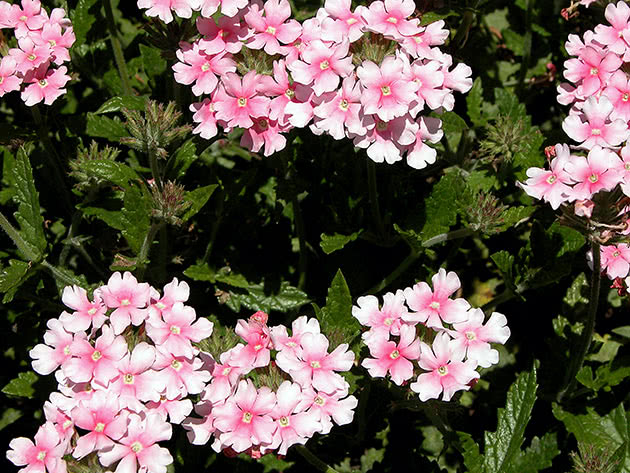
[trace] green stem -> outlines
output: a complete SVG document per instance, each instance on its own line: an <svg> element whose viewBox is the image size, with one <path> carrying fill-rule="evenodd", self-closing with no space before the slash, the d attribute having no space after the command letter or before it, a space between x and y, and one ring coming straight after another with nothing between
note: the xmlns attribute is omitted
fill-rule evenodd
<svg viewBox="0 0 630 473"><path fill-rule="evenodd" d="M56 280L66 286L76 285L78 281L68 276L61 271L56 267L45 260L40 264L49 271L54 278Z"/></svg>
<svg viewBox="0 0 630 473"><path fill-rule="evenodd" d="M367 159L367 167L368 183L369 197L373 219L376 223L379 235L381 236L385 235L385 229L382 221L378 197L376 173L376 165L371 159Z"/></svg>
<svg viewBox="0 0 630 473"><path fill-rule="evenodd" d="M532 33L531 24L532 8L533 0L526 0L527 6L526 14L525 16L526 32L523 39L523 48L524 52L519 73L518 80L515 91L516 96L520 97L524 88L531 55L532 41Z"/></svg>
<svg viewBox="0 0 630 473"><path fill-rule="evenodd" d="M422 245L424 247L429 247L434 245L440 243L447 241L466 237L474 234L476 232L469 228L462 228L449 232L440 234L425 241Z"/></svg>
<svg viewBox="0 0 630 473"><path fill-rule="evenodd" d="M209 240L202 261L203 263L207 263L210 258L218 232L220 226L223 218L223 214L225 195L225 191L222 190L220 193L219 200L215 213L216 217L212 226Z"/></svg>
<svg viewBox="0 0 630 473"><path fill-rule="evenodd" d="M298 237L299 247L299 274L298 289L304 289L306 282L308 260L306 251L307 251L305 234L304 223L297 195L294 194L292 198L292 203L294 215L294 221Z"/></svg>
<svg viewBox="0 0 630 473"><path fill-rule="evenodd" d="M161 192L163 188L162 179L159 167L158 159L157 155L153 150L149 150L150 167L153 179L159 191Z"/></svg>
<svg viewBox="0 0 630 473"><path fill-rule="evenodd" d="M62 170L63 167L61 158L49 137L49 131L43 119L38 104L30 107L32 115L36 125L38 135L44 146L44 147L48 154L50 159L45 161L51 165L53 172L53 176L56 182L57 191L61 193L63 201L68 213L72 213L72 206L71 202Z"/></svg>
<svg viewBox="0 0 630 473"><path fill-rule="evenodd" d="M144 275L147 265L147 259L156 234L164 224L163 222L160 222L152 224L144 240L140 251L138 255L138 278L143 279Z"/></svg>
<svg viewBox="0 0 630 473"><path fill-rule="evenodd" d="M443 437L449 441L458 450L463 453L463 449L457 435L446 421L441 416L436 405L432 403L424 404L424 412L436 428L442 433Z"/></svg>
<svg viewBox="0 0 630 473"><path fill-rule="evenodd" d="M111 0L103 0L103 4L110 34L110 39L112 46L115 60L119 73L124 93L127 96L133 95L133 91L131 86L128 72L124 56L115 21L111 4Z"/></svg>
<svg viewBox="0 0 630 473"><path fill-rule="evenodd" d="M22 254L26 258L31 261L37 261L42 255L38 255L32 251L28 243L22 238L20 234L17 230L0 211L0 226L6 233L13 242L17 248Z"/></svg>
<svg viewBox="0 0 630 473"><path fill-rule="evenodd" d="M303 445L295 445L294 449L312 465L320 471L324 473L337 473L339 472L324 462Z"/></svg>
<svg viewBox="0 0 630 473"><path fill-rule="evenodd" d="M391 273L380 282L364 293L368 294L373 294L378 293L387 287L409 268L419 257L420 253L414 250L411 250L408 256L401 262L399 266L394 269Z"/></svg>
<svg viewBox="0 0 630 473"><path fill-rule="evenodd" d="M592 250L593 266L593 271L591 275L591 279L589 301L589 305L585 323L579 338L576 352L571 357L569 368L566 372L563 388L559 393L556 400L560 403L566 394L574 389L576 382L576 376L582 367L592 341L599 302L601 283L601 265L600 244L593 241L591 246Z"/></svg>

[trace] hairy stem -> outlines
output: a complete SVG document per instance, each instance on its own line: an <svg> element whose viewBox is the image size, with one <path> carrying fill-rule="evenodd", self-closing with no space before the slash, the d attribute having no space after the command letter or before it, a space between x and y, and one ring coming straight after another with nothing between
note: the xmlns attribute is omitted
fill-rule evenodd
<svg viewBox="0 0 630 473"><path fill-rule="evenodd" d="M463 228L445 233L443 233L429 239L422 243L422 247L429 247L434 245L440 243L447 241L466 237L474 234L476 232L469 228Z"/></svg>
<svg viewBox="0 0 630 473"><path fill-rule="evenodd" d="M144 240L140 251L138 255L138 278L143 279L144 275L147 265L147 259L156 234L164 224L162 221L158 223L153 223L150 228Z"/></svg>
<svg viewBox="0 0 630 473"><path fill-rule="evenodd" d="M103 5L105 12L109 30L110 30L110 39L112 46L114 57L119 73L124 94L128 96L133 95L133 91L130 82L129 75L123 53L121 41L120 41L115 21L111 4L111 0L103 0Z"/></svg>
<svg viewBox="0 0 630 473"><path fill-rule="evenodd" d="M385 235L385 228L381 216L380 207L378 199L378 195L375 163L371 159L367 159L367 164L368 187L369 195L369 199L373 218L376 224L380 236Z"/></svg>
<svg viewBox="0 0 630 473"><path fill-rule="evenodd" d="M574 354L572 354L569 368L566 372L563 388L558 394L557 401L559 402L564 398L566 394L574 389L576 382L576 376L583 364L591 344L593 335L599 302L601 283L601 265L600 244L594 241L591 246L592 250L593 266L593 271L591 275L589 302L588 310L582 331Z"/></svg>
<svg viewBox="0 0 630 473"><path fill-rule="evenodd" d="M31 261L38 261L41 256L32 252L28 244L21 236L19 232L8 220L0 211L0 226L11 239L16 247L22 254L26 258Z"/></svg>
<svg viewBox="0 0 630 473"><path fill-rule="evenodd" d="M313 466L323 473L338 473L336 470L324 462L320 459L307 448L301 445L295 445L294 447L297 452L303 457Z"/></svg>

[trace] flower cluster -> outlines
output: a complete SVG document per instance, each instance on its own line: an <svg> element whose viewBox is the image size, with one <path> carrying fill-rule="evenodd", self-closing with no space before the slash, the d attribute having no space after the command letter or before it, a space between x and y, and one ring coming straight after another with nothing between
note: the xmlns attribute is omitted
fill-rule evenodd
<svg viewBox="0 0 630 473"><path fill-rule="evenodd" d="M465 299L451 297L461 288L457 274L440 269L432 278L432 289L426 282L419 282L415 286L384 295L382 307L376 297L371 295L360 297L352 312L362 325L370 328L361 335L372 357L363 359L362 364L373 377L385 377L389 375L395 384L402 385L417 375L416 380L410 384L410 388L419 395L420 400L437 399L441 393L443 401L449 401L457 391L468 390L480 374L475 370L478 366L486 368L499 362L499 352L491 347L490 343L504 344L511 334L505 316L495 311L484 324L485 315L481 309L472 308Z"/></svg>
<svg viewBox="0 0 630 473"><path fill-rule="evenodd" d="M88 456L97 456L102 466L109 467L117 463L116 472L150 471L154 473L165 473L173 459L167 449L159 446L159 442L171 439L172 425L181 423L194 407L187 395L200 393L211 378L210 370L192 344L210 336L214 325L205 318L196 319L194 308L184 305L189 295L188 285L175 279L164 287L163 295L146 283L139 283L130 272L113 274L106 285L94 290L90 299L84 289L74 286L64 288L62 302L70 309L48 322L43 344L36 345L30 353L35 371L43 375L55 372L59 391L52 394L44 406L46 421L35 436L35 443L23 437L11 441L7 457L18 466L28 465L23 471L47 471L51 473L65 473L67 464L63 457L70 454L77 462ZM131 325L140 327L135 331Z"/></svg>
<svg viewBox="0 0 630 473"><path fill-rule="evenodd" d="M286 146L284 134L292 128L309 126L314 134L328 134L336 139L349 138L374 161L392 163L402 160L404 155L410 167L422 168L435 161L437 152L426 143L436 143L442 138L441 119L425 116L428 111L451 111L454 106L454 91L467 92L472 86L471 69L462 63L453 68L453 58L439 49L449 35L442 20L423 26L413 16L415 5L412 0L373 1L368 7L359 6L352 12L350 0L327 0L314 17L301 23L291 19L291 10L288 0L276 0L245 2L210 0L183 0L170 3L176 14L188 18L193 10L201 10L196 26L201 37L193 43L181 43L177 56L179 61L173 66L176 82L192 86L192 92L204 100L191 106L197 126L195 132L206 138L214 138L220 125L226 132L238 127L245 130L240 143L256 153L264 146L264 155L268 156ZM172 20L171 12L153 0L139 0L138 5L166 21ZM222 16L212 18L220 3Z"/></svg>
<svg viewBox="0 0 630 473"><path fill-rule="evenodd" d="M587 31L582 38L571 34L566 44L567 53L575 57L565 62L564 77L573 84L563 83L558 87L560 104L571 104L570 111L562 126L567 135L580 144L571 148L564 143L546 149L550 169L530 168L527 172L528 179L520 186L531 196L549 203L554 210L562 206L564 222L588 234L600 243L612 243L628 234L628 198L630 194L630 126L630 79L623 66L630 58L630 5L620 0L616 5L612 3L606 7L605 14L608 24L597 25L593 31ZM611 279L624 278L630 273L629 257L624 243L601 247L602 268Z"/></svg>
<svg viewBox="0 0 630 473"><path fill-rule="evenodd" d="M61 64L70 60L69 49L75 41L75 36L69 19L65 17L66 13L62 8L55 8L49 15L38 0L21 0L21 5L0 1L0 29L14 29L18 47L9 49L8 53L0 61L0 97L12 91L21 91L21 98L28 107L43 101L48 106L67 91L63 88L70 79L67 73L67 68Z"/></svg>
<svg viewBox="0 0 630 473"><path fill-rule="evenodd" d="M215 451L246 452L255 457L275 451L284 456L291 445L304 444L316 433L328 434L334 424L343 425L351 422L358 402L354 396L348 396L349 385L339 373L350 369L354 361L354 353L348 350L348 344L341 344L329 353L329 340L321 333L318 321L302 315L292 323L291 335L284 325L267 327L267 314L258 311L247 320L239 320L235 330L244 343L239 343L221 353L214 365L211 381L201 394L201 399L194 409L202 418L190 418L183 424L189 431L189 440L194 444L205 444L214 436L212 446ZM275 354L275 362L271 359L272 349Z"/></svg>

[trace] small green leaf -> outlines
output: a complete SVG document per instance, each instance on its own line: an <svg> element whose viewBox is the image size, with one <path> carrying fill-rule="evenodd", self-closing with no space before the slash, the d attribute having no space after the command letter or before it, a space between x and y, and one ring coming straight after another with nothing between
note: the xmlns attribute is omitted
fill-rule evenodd
<svg viewBox="0 0 630 473"><path fill-rule="evenodd" d="M210 268L207 263L201 263L189 266L183 273L186 276L194 280L201 281L205 281L214 283L216 280L216 271Z"/></svg>
<svg viewBox="0 0 630 473"><path fill-rule="evenodd" d="M501 218L503 219L503 223L500 228L500 229L504 231L514 226L522 220L530 216L536 209L535 207L531 206L517 206L515 207L511 207L501 214Z"/></svg>
<svg viewBox="0 0 630 473"><path fill-rule="evenodd" d="M498 116L502 116L510 119L516 122L519 119L526 119L527 115L525 105L519 101L519 99L512 91L502 88L495 88L495 100L498 106Z"/></svg>
<svg viewBox="0 0 630 473"><path fill-rule="evenodd" d="M0 420L0 431L9 425L12 424L22 417L23 413L22 411L12 408L8 408L4 410L4 411Z"/></svg>
<svg viewBox="0 0 630 473"><path fill-rule="evenodd" d="M87 176L111 182L123 188L129 188L131 183L141 181L140 176L128 165L107 159L94 159L96 160L85 161L81 163L81 169Z"/></svg>
<svg viewBox="0 0 630 473"><path fill-rule="evenodd" d="M0 292L5 293L2 302L6 304L12 301L18 289L30 276L29 270L32 266L27 263L19 260L10 259L8 267L0 268Z"/></svg>
<svg viewBox="0 0 630 473"><path fill-rule="evenodd" d="M515 258L506 251L502 250L496 253L495 253L490 256L493 261L497 266L502 275L504 280L509 287L514 287L514 262Z"/></svg>
<svg viewBox="0 0 630 473"><path fill-rule="evenodd" d="M336 233L332 235L328 235L323 233L320 236L321 240L320 242L320 246L324 252L324 253L329 254L341 249L348 243L356 240L362 232L362 230L348 235L343 235Z"/></svg>
<svg viewBox="0 0 630 473"><path fill-rule="evenodd" d="M506 46L510 50L517 56L523 56L525 51L524 42L524 37L510 29L506 29L501 32Z"/></svg>
<svg viewBox="0 0 630 473"><path fill-rule="evenodd" d="M89 136L105 138L115 143L119 143L121 138L128 136L127 130L125 126L118 118L112 119L105 116L97 115L88 111L87 118L86 134Z"/></svg>
<svg viewBox="0 0 630 473"><path fill-rule="evenodd" d="M630 338L630 326L624 326L616 328L611 331L616 334L626 338Z"/></svg>
<svg viewBox="0 0 630 473"><path fill-rule="evenodd" d="M482 108L483 102L483 91L481 78L477 77L474 82L472 87L466 97L468 115L472 123L477 127L481 127L486 124L486 120L483 116L483 112Z"/></svg>
<svg viewBox="0 0 630 473"><path fill-rule="evenodd" d="M182 218L183 221L186 221L199 212L203 206L207 203L212 194L218 185L214 184L195 189L195 190L185 193L184 198L186 202L190 204L190 206Z"/></svg>
<svg viewBox="0 0 630 473"><path fill-rule="evenodd" d="M483 457L480 453L479 445L474 440L471 435L465 432L457 432L463 450L462 454L464 458L464 464L469 472L483 472Z"/></svg>
<svg viewBox="0 0 630 473"><path fill-rule="evenodd" d="M32 371L19 373L18 377L10 381L1 391L7 395L20 397L33 398L35 393L35 389L32 385L38 380L38 376Z"/></svg>
<svg viewBox="0 0 630 473"><path fill-rule="evenodd" d="M106 101L94 114L101 114L115 112L125 109L133 110L144 111L146 107L146 97L136 96L117 96Z"/></svg>
<svg viewBox="0 0 630 473"><path fill-rule="evenodd" d="M252 310L256 311L261 310L266 312L275 311L284 312L301 307L301 306L310 302L306 293L290 285L287 281L283 281L277 291L272 291L268 289L262 284L249 285L246 289L246 294L230 291L230 298L227 303L231 308L237 310L242 305Z"/></svg>
<svg viewBox="0 0 630 473"><path fill-rule="evenodd" d="M193 137L179 146L173 157L173 162L172 167L169 171L169 175L176 179L183 177L192 163L198 159L196 148Z"/></svg>
<svg viewBox="0 0 630 473"><path fill-rule="evenodd" d="M463 118L462 118L454 112L445 112L440 115L436 115L436 117L442 120L442 126L444 133L448 135L453 134L459 134L464 130L468 129L468 126Z"/></svg>
<svg viewBox="0 0 630 473"><path fill-rule="evenodd" d="M73 45L73 51L77 51L86 40L87 35L96 19L95 15L91 14L89 11L97 2L97 0L78 0L76 8L70 12L70 17L72 21L72 25L75 36L75 41Z"/></svg>
<svg viewBox="0 0 630 473"><path fill-rule="evenodd" d="M446 18L452 16L458 15L457 11L449 10L440 10L438 11L426 12L422 14L421 19L421 27L429 24Z"/></svg>
<svg viewBox="0 0 630 473"><path fill-rule="evenodd" d="M366 473L371 471L375 464L383 461L385 454L385 448L378 449L374 448L368 448L360 458L361 466L361 473Z"/></svg>
<svg viewBox="0 0 630 473"><path fill-rule="evenodd" d="M525 451L521 453L512 468L513 473L536 473L552 466L552 461L556 456L560 454L555 433L546 433L542 438L534 437L531 442L531 444Z"/></svg>
<svg viewBox="0 0 630 473"><path fill-rule="evenodd" d="M498 408L497 430L493 432L486 432L484 436L485 451L484 456L484 468L486 473L507 471L510 466L518 457L524 438L524 433L530 417L536 398L536 366L529 372L521 373L514 384L510 388L507 395L507 400L505 409Z"/></svg>
<svg viewBox="0 0 630 473"><path fill-rule="evenodd" d="M353 303L351 293L341 270L338 270L328 290L326 302L326 306L321 309L321 323L323 332L327 334L338 334L338 338L349 344L353 341L360 331L360 324L352 314L352 309ZM341 340L332 340L333 344Z"/></svg>
<svg viewBox="0 0 630 473"><path fill-rule="evenodd" d="M165 72L167 64L165 59L162 58L158 49L146 46L147 45L139 44L140 53L145 72L151 78L158 76Z"/></svg>

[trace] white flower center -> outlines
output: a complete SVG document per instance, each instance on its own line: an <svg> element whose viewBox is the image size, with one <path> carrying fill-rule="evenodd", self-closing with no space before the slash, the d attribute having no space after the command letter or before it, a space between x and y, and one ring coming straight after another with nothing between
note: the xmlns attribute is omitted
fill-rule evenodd
<svg viewBox="0 0 630 473"><path fill-rule="evenodd" d="M388 17L386 21L393 24L397 24L398 20L397 18L393 17Z"/></svg>
<svg viewBox="0 0 630 473"><path fill-rule="evenodd" d="M440 308L440 303L436 301L434 301L428 306L431 308L435 310L439 310Z"/></svg>
<svg viewBox="0 0 630 473"><path fill-rule="evenodd" d="M257 351L259 351L264 347L260 344L258 344L254 346L254 350Z"/></svg>
<svg viewBox="0 0 630 473"><path fill-rule="evenodd" d="M120 301L120 305L123 306L129 306L131 303L129 299L123 299Z"/></svg>
<svg viewBox="0 0 630 473"><path fill-rule="evenodd" d="M319 395L317 395L314 400L314 404L316 404L320 406L323 406L326 402L326 400L322 397Z"/></svg>
<svg viewBox="0 0 630 473"><path fill-rule="evenodd" d="M174 370L179 371L183 365L182 364L181 362L177 360L173 360L171 363L171 366Z"/></svg>
<svg viewBox="0 0 630 473"><path fill-rule="evenodd" d="M594 67L592 69L591 67L590 74L593 75L597 75L598 73L598 68Z"/></svg>
<svg viewBox="0 0 630 473"><path fill-rule="evenodd" d="M97 312L97 309L94 307L91 308L87 311L88 315L92 316L93 315Z"/></svg>
<svg viewBox="0 0 630 473"><path fill-rule="evenodd" d="M142 444L138 441L133 442L130 447L133 452L137 454L138 453L143 449L143 448Z"/></svg>
<svg viewBox="0 0 630 473"><path fill-rule="evenodd" d="M68 345L64 347L63 352L66 356L70 355L71 354L70 345Z"/></svg>
<svg viewBox="0 0 630 473"><path fill-rule="evenodd" d="M266 32L272 35L275 35L276 32L276 28L272 26L268 26L266 30Z"/></svg>
<svg viewBox="0 0 630 473"><path fill-rule="evenodd" d="M588 177L590 178L588 178L591 183L596 183L598 180L598 175L594 174L593 174Z"/></svg>
<svg viewBox="0 0 630 473"><path fill-rule="evenodd" d="M349 104L347 100L346 99L342 99L339 104L339 108L343 111L347 111L349 107Z"/></svg>
<svg viewBox="0 0 630 473"><path fill-rule="evenodd" d="M593 128L595 129L592 129L591 134L595 136L597 136L601 135L601 130L597 128Z"/></svg>
<svg viewBox="0 0 630 473"><path fill-rule="evenodd" d="M382 86L381 89L382 95L387 96L391 94L391 89L390 87L386 85L387 86Z"/></svg>
<svg viewBox="0 0 630 473"><path fill-rule="evenodd" d="M179 326L173 325L170 328L170 332L174 334L174 335L178 335L181 333L181 329Z"/></svg>
<svg viewBox="0 0 630 473"><path fill-rule="evenodd" d="M556 176L552 174L546 180L547 183L549 184L553 184L557 179L557 177Z"/></svg>
<svg viewBox="0 0 630 473"><path fill-rule="evenodd" d="M358 20L354 18L350 18L346 20L346 23L351 26L352 25L358 22Z"/></svg>
<svg viewBox="0 0 630 473"><path fill-rule="evenodd" d="M310 364L311 367L315 369L317 369L321 367L319 361L311 361Z"/></svg>
<svg viewBox="0 0 630 473"><path fill-rule="evenodd" d="M45 459L46 455L46 451L40 451L37 455L37 460L42 461Z"/></svg>
<svg viewBox="0 0 630 473"><path fill-rule="evenodd" d="M471 341L476 339L476 335L475 332L471 331L467 331L465 334L466 338Z"/></svg>
<svg viewBox="0 0 630 473"><path fill-rule="evenodd" d="M204 72L207 72L211 67L209 63L207 62L201 66L201 70Z"/></svg>
<svg viewBox="0 0 630 473"><path fill-rule="evenodd" d="M391 326L393 322L393 319L390 317L386 317L388 318L385 318L383 323L387 326Z"/></svg>
<svg viewBox="0 0 630 473"><path fill-rule="evenodd" d="M288 417L284 416L283 416L279 419L279 423L282 427L286 427L289 426L290 422Z"/></svg>
<svg viewBox="0 0 630 473"><path fill-rule="evenodd" d="M165 304L161 302L158 302L154 305L160 310L162 310L166 308L166 306Z"/></svg>

